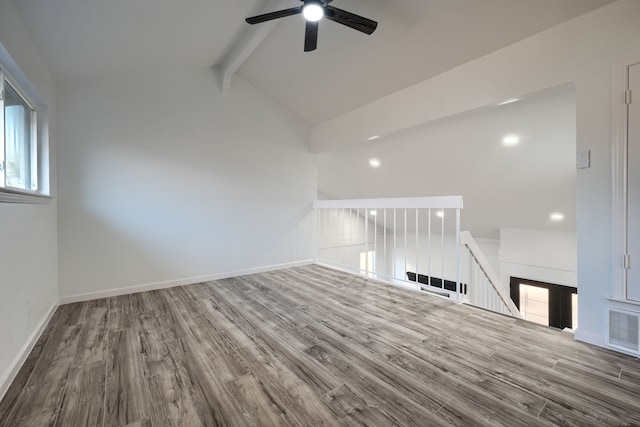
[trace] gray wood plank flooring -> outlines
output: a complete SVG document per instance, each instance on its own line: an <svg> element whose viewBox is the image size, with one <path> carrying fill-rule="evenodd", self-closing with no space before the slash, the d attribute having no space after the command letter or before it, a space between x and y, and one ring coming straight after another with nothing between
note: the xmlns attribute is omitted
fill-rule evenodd
<svg viewBox="0 0 640 427"><path fill-rule="evenodd" d="M308 266L198 284L60 306L0 404L0 427L33 426L190 426L551 426L640 426L640 360L574 341L571 336L558 331L421 294L413 293L319 266Z"/></svg>

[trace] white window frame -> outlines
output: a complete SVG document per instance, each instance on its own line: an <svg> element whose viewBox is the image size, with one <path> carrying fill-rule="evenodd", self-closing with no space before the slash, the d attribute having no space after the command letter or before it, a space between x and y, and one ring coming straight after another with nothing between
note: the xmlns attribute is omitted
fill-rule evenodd
<svg viewBox="0 0 640 427"><path fill-rule="evenodd" d="M39 130L39 108L32 98L0 62L0 162L3 169L0 173L0 203L26 203L37 204L48 203L51 198L43 189L49 185L43 185L45 179L48 184L48 177L44 176L42 157L43 145ZM5 113L4 104L6 96L4 88L5 80L17 94L18 94L31 110L30 121L30 142L31 146L30 169L32 189L17 188L6 185L6 169L5 121Z"/></svg>

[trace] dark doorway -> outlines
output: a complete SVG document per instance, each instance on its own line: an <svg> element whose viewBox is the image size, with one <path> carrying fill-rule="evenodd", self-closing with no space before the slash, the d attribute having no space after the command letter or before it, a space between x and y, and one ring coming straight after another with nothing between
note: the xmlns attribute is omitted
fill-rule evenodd
<svg viewBox="0 0 640 427"><path fill-rule="evenodd" d="M562 329L567 328L575 329L577 325L577 288L526 279L511 277L510 282L510 294L513 301L526 319L538 323Z"/></svg>

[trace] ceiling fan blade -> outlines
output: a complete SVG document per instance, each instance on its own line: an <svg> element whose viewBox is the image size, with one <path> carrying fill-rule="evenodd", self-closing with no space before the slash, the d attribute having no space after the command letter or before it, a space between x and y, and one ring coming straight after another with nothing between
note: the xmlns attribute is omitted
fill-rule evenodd
<svg viewBox="0 0 640 427"><path fill-rule="evenodd" d="M325 17L328 19L341 24L362 32L369 35L373 33L377 27L377 22L341 9L327 5L325 8Z"/></svg>
<svg viewBox="0 0 640 427"><path fill-rule="evenodd" d="M302 13L302 6L297 7L263 14L252 17L246 18L246 22L250 24L256 24L276 19L294 15Z"/></svg>
<svg viewBox="0 0 640 427"><path fill-rule="evenodd" d="M307 21L306 23L305 36L304 51L307 52L315 50L317 47L318 34L319 22L315 22Z"/></svg>

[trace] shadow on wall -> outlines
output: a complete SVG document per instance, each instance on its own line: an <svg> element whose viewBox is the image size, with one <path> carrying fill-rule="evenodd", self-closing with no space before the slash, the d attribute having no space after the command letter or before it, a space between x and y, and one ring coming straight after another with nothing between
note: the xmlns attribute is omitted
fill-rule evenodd
<svg viewBox="0 0 640 427"><path fill-rule="evenodd" d="M61 226L65 227L64 223L69 222L68 228L78 230L78 233L66 233L61 236L61 244L74 249L68 249L60 253L60 262L74 267L63 270L60 276L61 288L65 290L62 297L115 289L163 281L169 278L181 278L180 271L174 268L175 263L149 250L150 243L135 239L136 235L126 231L85 209L74 213L72 218L68 216L60 219Z"/></svg>
<svg viewBox="0 0 640 427"><path fill-rule="evenodd" d="M190 165L185 158L173 160L171 155L120 144L103 144L82 156L86 159L78 168L78 179L66 191L76 195L73 200L64 200L65 211L61 218L61 264L67 266L61 273L61 287L64 296L217 274L311 258L311 207L309 200L291 201L287 195L304 193L306 183L291 182L286 174L280 176L268 173L276 166L246 162L236 167L233 152L227 155L228 164L218 160L215 165L203 155ZM264 191L265 182L279 188L281 192L269 194ZM263 173L270 178L260 178ZM304 160L299 167L305 167Z"/></svg>
<svg viewBox="0 0 640 427"><path fill-rule="evenodd" d="M308 126L241 79L235 80L230 92L224 96L219 93L210 69L152 73L144 76L124 76L120 79L69 84L61 89L58 105L60 136L60 263L61 291L63 295L101 291L124 285L135 285L219 274L310 259L313 255L311 218L296 224L314 198L316 190L316 157L307 150ZM96 276L89 285L86 278Z"/></svg>

